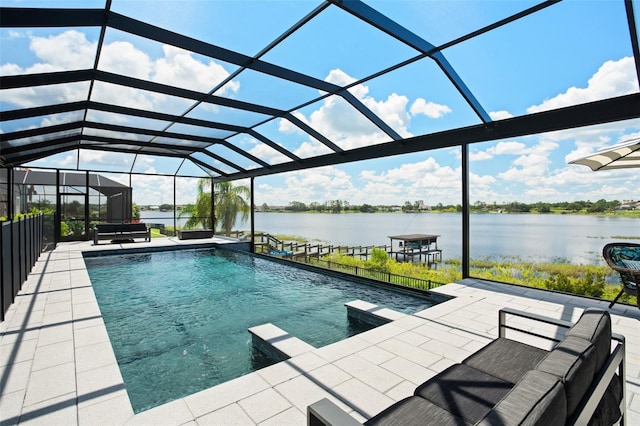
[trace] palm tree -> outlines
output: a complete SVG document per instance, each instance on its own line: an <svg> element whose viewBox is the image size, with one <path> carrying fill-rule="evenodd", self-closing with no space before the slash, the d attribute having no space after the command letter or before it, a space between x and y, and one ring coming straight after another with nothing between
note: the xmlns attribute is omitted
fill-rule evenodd
<svg viewBox="0 0 640 426"><path fill-rule="evenodd" d="M243 223L247 221L249 214L250 206L246 200L250 195L250 189L245 185L234 186L229 182L221 182L214 185L215 214L216 220L220 222L221 229L224 230L226 236L229 236L233 227L235 226L238 213L241 213L241 219Z"/></svg>
<svg viewBox="0 0 640 426"><path fill-rule="evenodd" d="M241 218L244 223L248 218L250 207L246 200L250 195L250 189L245 185L233 186L231 182L214 183L215 218L216 222L220 223L220 227L228 237L236 223L238 213L241 213ZM198 181L198 194L196 204L186 206L179 214L179 218L186 214L191 215L185 224L185 228L194 228L201 224L205 228L214 229L211 216L211 193L209 189L211 184L211 180L207 178L203 178Z"/></svg>
<svg viewBox="0 0 640 426"><path fill-rule="evenodd" d="M182 218L183 215L188 214L190 215L184 226L187 229L197 228L199 224L204 228L209 229L213 229L211 214L211 194L209 190L211 182L209 178L202 178L198 180L197 187L197 199L195 204L189 204L180 211L178 218Z"/></svg>

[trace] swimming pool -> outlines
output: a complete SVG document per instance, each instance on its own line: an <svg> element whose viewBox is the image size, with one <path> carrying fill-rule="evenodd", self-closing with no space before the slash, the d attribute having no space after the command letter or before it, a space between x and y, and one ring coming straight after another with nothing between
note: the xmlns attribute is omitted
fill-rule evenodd
<svg viewBox="0 0 640 426"><path fill-rule="evenodd" d="M215 248L202 250L187 250L91 257L84 258L87 268L133 408L139 412L246 374L273 363L253 349L247 328L270 322L316 347L321 347L366 330L367 326L347 320L344 302L360 299L406 313L413 313L435 304L434 299L324 275L239 252Z"/></svg>

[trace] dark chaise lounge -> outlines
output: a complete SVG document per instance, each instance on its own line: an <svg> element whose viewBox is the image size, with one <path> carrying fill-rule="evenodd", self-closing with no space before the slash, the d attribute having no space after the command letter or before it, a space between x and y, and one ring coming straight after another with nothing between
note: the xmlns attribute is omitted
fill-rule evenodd
<svg viewBox="0 0 640 426"><path fill-rule="evenodd" d="M198 229L196 230L178 230L178 237L180 240L195 239L199 239L212 238L215 232L211 229Z"/></svg>
<svg viewBox="0 0 640 426"><path fill-rule="evenodd" d="M150 241L150 230L145 223L105 223L101 224L96 224L94 228L94 244L97 245L100 240L121 241L128 241L137 238L143 238L147 241Z"/></svg>
<svg viewBox="0 0 640 426"><path fill-rule="evenodd" d="M611 425L619 421L622 426L625 420L624 368L625 350L624 336L612 334L610 314L606 311L589 307L573 326L567 322L509 309L501 310L499 316L499 337L461 363L450 367L416 388L414 395L397 402L364 423L369 426L407 426L431 424L438 425ZM326 398L308 406L308 422L309 426L330 425L348 426L361 424ZM568 330L562 339L541 336L518 326L507 325L506 315L520 317L513 323L522 324L523 318L557 326ZM559 342L549 351L507 338L507 329Z"/></svg>

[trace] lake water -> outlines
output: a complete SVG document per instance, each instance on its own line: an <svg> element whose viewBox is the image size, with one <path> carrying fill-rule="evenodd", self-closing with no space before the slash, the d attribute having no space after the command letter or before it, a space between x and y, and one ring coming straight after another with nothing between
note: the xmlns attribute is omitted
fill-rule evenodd
<svg viewBox="0 0 640 426"><path fill-rule="evenodd" d="M149 223L163 224L167 226L174 226L173 212L169 212L153 211L145 210L140 212L141 221ZM185 217L176 220L177 226L182 226L186 222L188 215L185 215Z"/></svg>
<svg viewBox="0 0 640 426"><path fill-rule="evenodd" d="M527 261L566 261L577 264L603 264L601 250L606 243L616 241L629 241L629 237L640 238L640 219L602 216L521 214L472 214L470 218L471 258L489 258L494 259L515 257ZM317 213L301 214L256 212L255 217L255 231L302 237L310 241L319 241L336 245L390 245L388 236L417 233L440 235L437 246L442 249L443 259L462 257L462 215L454 213L426 213L416 214L394 213L364 213L342 214ZM143 221L156 222L164 213L168 225L172 225L171 213L143 212ZM250 229L250 223L241 224L239 220L236 229ZM153 215L156 219L144 219L147 213Z"/></svg>
<svg viewBox="0 0 640 426"><path fill-rule="evenodd" d="M629 236L640 237L640 220L631 218L567 215L512 214L471 214L470 219L471 258L502 258L516 256L523 260L541 261L566 260L572 263L601 264L601 250L605 244L612 241L620 241ZM297 235L311 239L315 238L339 245L378 245L391 244L388 236L417 233L439 235L438 246L443 252L443 258L462 258L462 215L453 213L431 214L378 213L374 214L303 214L261 213L256 215L256 229L275 234Z"/></svg>

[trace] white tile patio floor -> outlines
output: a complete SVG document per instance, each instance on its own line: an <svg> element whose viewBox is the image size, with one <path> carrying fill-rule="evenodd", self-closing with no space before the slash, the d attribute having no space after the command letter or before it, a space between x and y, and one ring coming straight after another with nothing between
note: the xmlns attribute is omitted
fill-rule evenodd
<svg viewBox="0 0 640 426"><path fill-rule="evenodd" d="M41 256L0 328L0 424L89 425L254 425L306 425L306 406L326 396L362 421L411 393L416 386L452 364L460 361L497 336L497 310L503 306L574 321L587 306L605 307L607 303L518 287L492 284L471 278L436 290L456 298L411 316L405 316L391 323L323 348L309 350L286 361L138 414L133 413L82 257L81 251L116 248L113 244L93 245L86 243L61 243L56 249ZM617 304L612 310L614 331L627 337L627 405L628 425L640 424L640 309ZM154 240L150 243L133 243L126 246L144 247L168 244L195 243L173 239Z"/></svg>

